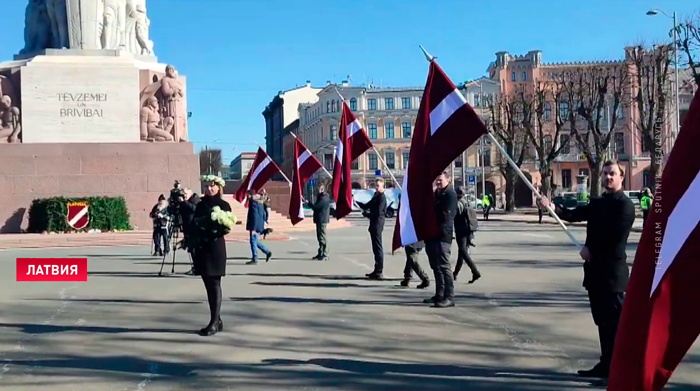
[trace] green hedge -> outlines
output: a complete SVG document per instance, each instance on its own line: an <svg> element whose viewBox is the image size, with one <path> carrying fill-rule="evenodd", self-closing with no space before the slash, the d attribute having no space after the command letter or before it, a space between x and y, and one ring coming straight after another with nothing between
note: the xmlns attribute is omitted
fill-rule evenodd
<svg viewBox="0 0 700 391"><path fill-rule="evenodd" d="M76 198L52 197L43 199L35 199L30 206L27 231L31 233L54 232L76 232L67 223L66 215L68 202L87 202L89 206L89 225L81 231L95 230L108 231L119 230L131 230L130 218L125 199L121 197L88 197Z"/></svg>

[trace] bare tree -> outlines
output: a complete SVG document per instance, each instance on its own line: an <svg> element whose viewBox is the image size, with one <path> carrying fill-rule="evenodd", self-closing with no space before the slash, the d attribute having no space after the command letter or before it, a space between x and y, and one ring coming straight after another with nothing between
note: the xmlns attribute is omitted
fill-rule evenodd
<svg viewBox="0 0 700 391"><path fill-rule="evenodd" d="M589 193L593 196L598 196L602 194L600 181L603 163L610 158L609 148L612 136L619 126L617 113L623 106L624 95L628 77L627 64L621 61L591 65L583 65L565 70L554 76L557 83L561 86L562 110L567 118L570 132L574 135L579 150L587 161L589 167L591 188Z"/></svg>
<svg viewBox="0 0 700 391"><path fill-rule="evenodd" d="M700 17L689 17L686 21L677 25L676 30L678 41L678 48L680 56L684 57L680 66L684 63L689 69L695 82L696 86L700 86ZM674 32L672 28L669 34L672 38Z"/></svg>
<svg viewBox="0 0 700 391"><path fill-rule="evenodd" d="M522 87L515 92L523 113L523 119L522 124L537 154L538 170L541 177L541 193L549 197L552 189L551 179L553 171L552 164L559 155L564 147L568 146L568 143L557 143L568 119L562 117L560 107L562 88L554 81L536 81L533 93L526 92Z"/></svg>
<svg viewBox="0 0 700 391"><path fill-rule="evenodd" d="M489 98L487 104L491 113L488 125L506 152L515 163L517 167L520 167L527 155L528 139L527 133L522 125L523 117L522 105L518 99L516 94L508 96L504 95ZM515 207L515 185L518 178L517 172L507 161L502 155L499 162L499 170L504 177L506 182L505 200L506 212L512 212Z"/></svg>
<svg viewBox="0 0 700 391"><path fill-rule="evenodd" d="M222 153L221 149L210 149L206 148L206 149L200 151L199 155L200 167L200 174L202 175L213 174L218 175L223 165L222 160Z"/></svg>
<svg viewBox="0 0 700 391"><path fill-rule="evenodd" d="M638 117L632 122L638 131L642 143L650 153L651 160L649 169L651 183L649 187L655 192L657 181L661 175L664 153L664 147L668 138L664 135L664 125L669 123L668 101L672 98L670 74L670 68L673 58L673 45L655 45L650 51L642 45L626 48L626 55L632 65L628 68L630 75L629 79L631 96L631 103Z"/></svg>

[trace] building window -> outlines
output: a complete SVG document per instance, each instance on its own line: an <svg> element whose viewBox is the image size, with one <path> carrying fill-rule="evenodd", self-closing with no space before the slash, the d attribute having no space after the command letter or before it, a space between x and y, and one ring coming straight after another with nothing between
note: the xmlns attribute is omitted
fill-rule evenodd
<svg viewBox="0 0 700 391"><path fill-rule="evenodd" d="M564 169L561 171L561 175L562 185L561 183L562 189L563 189L567 190L571 188L572 183L571 182L571 170L569 169Z"/></svg>
<svg viewBox="0 0 700 391"><path fill-rule="evenodd" d="M385 161L389 169L395 169L395 153L392 151L386 151L385 154Z"/></svg>
<svg viewBox="0 0 700 391"><path fill-rule="evenodd" d="M522 81L526 81L527 80L527 76L526 72L522 72L522 73L521 77Z"/></svg>
<svg viewBox="0 0 700 391"><path fill-rule="evenodd" d="M548 135L547 134L544 138L544 151L545 155L550 153L549 152L552 150L553 145L552 144L552 136Z"/></svg>
<svg viewBox="0 0 700 391"><path fill-rule="evenodd" d="M402 125L402 134L403 138L411 138L411 122L403 122Z"/></svg>
<svg viewBox="0 0 700 391"><path fill-rule="evenodd" d="M650 171L648 170L644 170L643 173L643 187L650 187L651 183L650 178Z"/></svg>
<svg viewBox="0 0 700 391"><path fill-rule="evenodd" d="M411 109L411 98L409 97L403 97L402 100L402 109Z"/></svg>
<svg viewBox="0 0 700 391"><path fill-rule="evenodd" d="M513 72L511 74L511 81L516 81L516 74L517 73Z"/></svg>
<svg viewBox="0 0 700 391"><path fill-rule="evenodd" d="M566 154L570 154L570 136L567 134L561 134L559 138L560 146L560 153L566 155Z"/></svg>
<svg viewBox="0 0 700 391"><path fill-rule="evenodd" d="M391 139L395 138L394 127L394 122L392 121L390 122L386 122L384 123L385 133L385 138L387 139Z"/></svg>
<svg viewBox="0 0 700 391"><path fill-rule="evenodd" d="M324 157L324 166L327 170L332 171L334 163L333 154L325 154Z"/></svg>
<svg viewBox="0 0 700 391"><path fill-rule="evenodd" d="M332 141L337 139L337 125L330 125L330 140Z"/></svg>
<svg viewBox="0 0 700 391"><path fill-rule="evenodd" d="M624 133L622 132L616 132L614 137L614 143L615 153L618 154L624 154L625 152L624 137Z"/></svg>
<svg viewBox="0 0 700 391"><path fill-rule="evenodd" d="M326 112L329 113L331 112L331 103L332 102L328 101L327 102Z"/></svg>
<svg viewBox="0 0 700 391"><path fill-rule="evenodd" d="M336 101L334 100L332 101L331 102L331 112L336 112Z"/></svg>
<svg viewBox="0 0 700 391"><path fill-rule="evenodd" d="M403 169L406 169L408 166L410 156L410 152L403 151L405 152L402 153L403 157Z"/></svg>
<svg viewBox="0 0 700 391"><path fill-rule="evenodd" d="M369 170L377 170L378 168L378 162L377 155L375 154L369 154L368 156Z"/></svg>
<svg viewBox="0 0 700 391"><path fill-rule="evenodd" d="M549 102L545 102L544 105L544 117L545 121L550 121L551 119L551 105Z"/></svg>
<svg viewBox="0 0 700 391"><path fill-rule="evenodd" d="M394 110L394 99L392 98L385 98L385 110Z"/></svg>
<svg viewBox="0 0 700 391"><path fill-rule="evenodd" d="M480 101L480 96L479 94L475 94L473 95L474 107L480 107L481 102Z"/></svg>
<svg viewBox="0 0 700 391"><path fill-rule="evenodd" d="M490 167L492 162L491 161L491 149L489 148L485 148L483 152L483 166L486 167Z"/></svg>
<svg viewBox="0 0 700 391"><path fill-rule="evenodd" d="M377 137L377 124L375 123L370 123L369 125L368 123L369 138L372 139L376 139Z"/></svg>
<svg viewBox="0 0 700 391"><path fill-rule="evenodd" d="M350 109L353 111L357 111L357 100L355 98L351 98L350 101Z"/></svg>
<svg viewBox="0 0 700 391"><path fill-rule="evenodd" d="M359 159L356 159L351 162L351 170L359 170Z"/></svg>
<svg viewBox="0 0 700 391"><path fill-rule="evenodd" d="M643 153L647 153L651 152L653 148L652 144L652 140L650 140L650 138L644 135L642 135L642 151Z"/></svg>
<svg viewBox="0 0 700 391"><path fill-rule="evenodd" d="M368 106L368 110L377 110L377 103L376 99L369 99L367 100Z"/></svg>
<svg viewBox="0 0 700 391"><path fill-rule="evenodd" d="M559 115L562 120L567 120L569 115L569 107L568 102L559 102Z"/></svg>

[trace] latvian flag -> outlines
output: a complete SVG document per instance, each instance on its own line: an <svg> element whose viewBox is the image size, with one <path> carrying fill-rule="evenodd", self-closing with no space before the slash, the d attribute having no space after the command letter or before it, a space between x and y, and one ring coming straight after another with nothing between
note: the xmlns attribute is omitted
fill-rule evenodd
<svg viewBox="0 0 700 391"><path fill-rule="evenodd" d="M700 209L700 161L697 157L697 147L700 143L700 92L696 92L690 105L689 110L661 177L661 182L657 187L652 207L638 245L623 307L621 321L617 331L608 387L608 391L657 391L663 389L674 371L700 334Z"/></svg>
<svg viewBox="0 0 700 391"><path fill-rule="evenodd" d="M333 198L336 203L336 218L340 219L348 215L352 210L352 190L351 163L373 146L369 138L356 117L345 101L343 101L343 109L338 136L338 143L336 149L336 159L334 163L333 173L332 192Z"/></svg>
<svg viewBox="0 0 700 391"><path fill-rule="evenodd" d="M302 202L302 187L311 177L316 171L322 168L322 164L304 145L297 137L295 143L294 156L295 164L293 170L293 174L291 194L289 209L289 216L293 226L304 219L304 212Z"/></svg>
<svg viewBox="0 0 700 391"><path fill-rule="evenodd" d="M429 73L420 105L410 149L409 163L403 180L402 193L393 239L392 252L404 246L435 237L440 233L433 206L435 201L432 184L437 176L442 172L459 156L480 137L488 132L484 124L452 82L433 59L430 63Z"/></svg>
<svg viewBox="0 0 700 391"><path fill-rule="evenodd" d="M248 190L258 191L271 179L273 175L281 171L275 163L260 146L259 148L254 161L248 174L238 189L235 194L235 199L239 202L245 205Z"/></svg>

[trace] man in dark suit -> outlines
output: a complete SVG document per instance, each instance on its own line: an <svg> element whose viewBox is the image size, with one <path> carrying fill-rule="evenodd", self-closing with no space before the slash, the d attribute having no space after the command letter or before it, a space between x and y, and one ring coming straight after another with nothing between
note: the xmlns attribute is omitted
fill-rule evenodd
<svg viewBox="0 0 700 391"><path fill-rule="evenodd" d="M328 260L326 229L329 222L331 201L329 194L326 192L326 188L324 184L318 186L318 194L316 198L316 203L309 205L313 211L313 221L316 226L316 233L319 246L317 255L311 259L318 260Z"/></svg>
<svg viewBox="0 0 700 391"><path fill-rule="evenodd" d="M369 230L375 264L373 272L366 275L369 279L379 280L383 279L383 272L384 258L382 240L382 235L385 222L385 218L387 206L387 200L384 191L384 180L378 177L375 181L375 192L371 200L366 203L357 202L358 206L363 210L363 215L369 218Z"/></svg>
<svg viewBox="0 0 700 391"><path fill-rule="evenodd" d="M451 249L454 233L454 219L457 212L457 195L450 181L449 172L445 171L435 179L435 203L434 208L440 228L437 236L425 240L427 254L435 276L436 288L435 296L423 301L427 304L431 303L437 308L454 307L454 287L453 274L450 262Z"/></svg>
<svg viewBox="0 0 700 391"><path fill-rule="evenodd" d="M616 161L605 161L603 168L603 184L605 191L602 197L591 198L588 204L572 210L556 208L557 215L563 220L571 222L587 221L587 233L585 245L579 253L584 262L584 274L583 285L587 291L593 319L598 328L601 350L600 362L590 370L579 371L580 376L607 378L611 363L615 336L621 314L624 295L629 279L629 268L627 264L626 248L628 237L635 219L635 205L624 193L622 187L625 171ZM551 202L544 196L537 204L546 208Z"/></svg>

